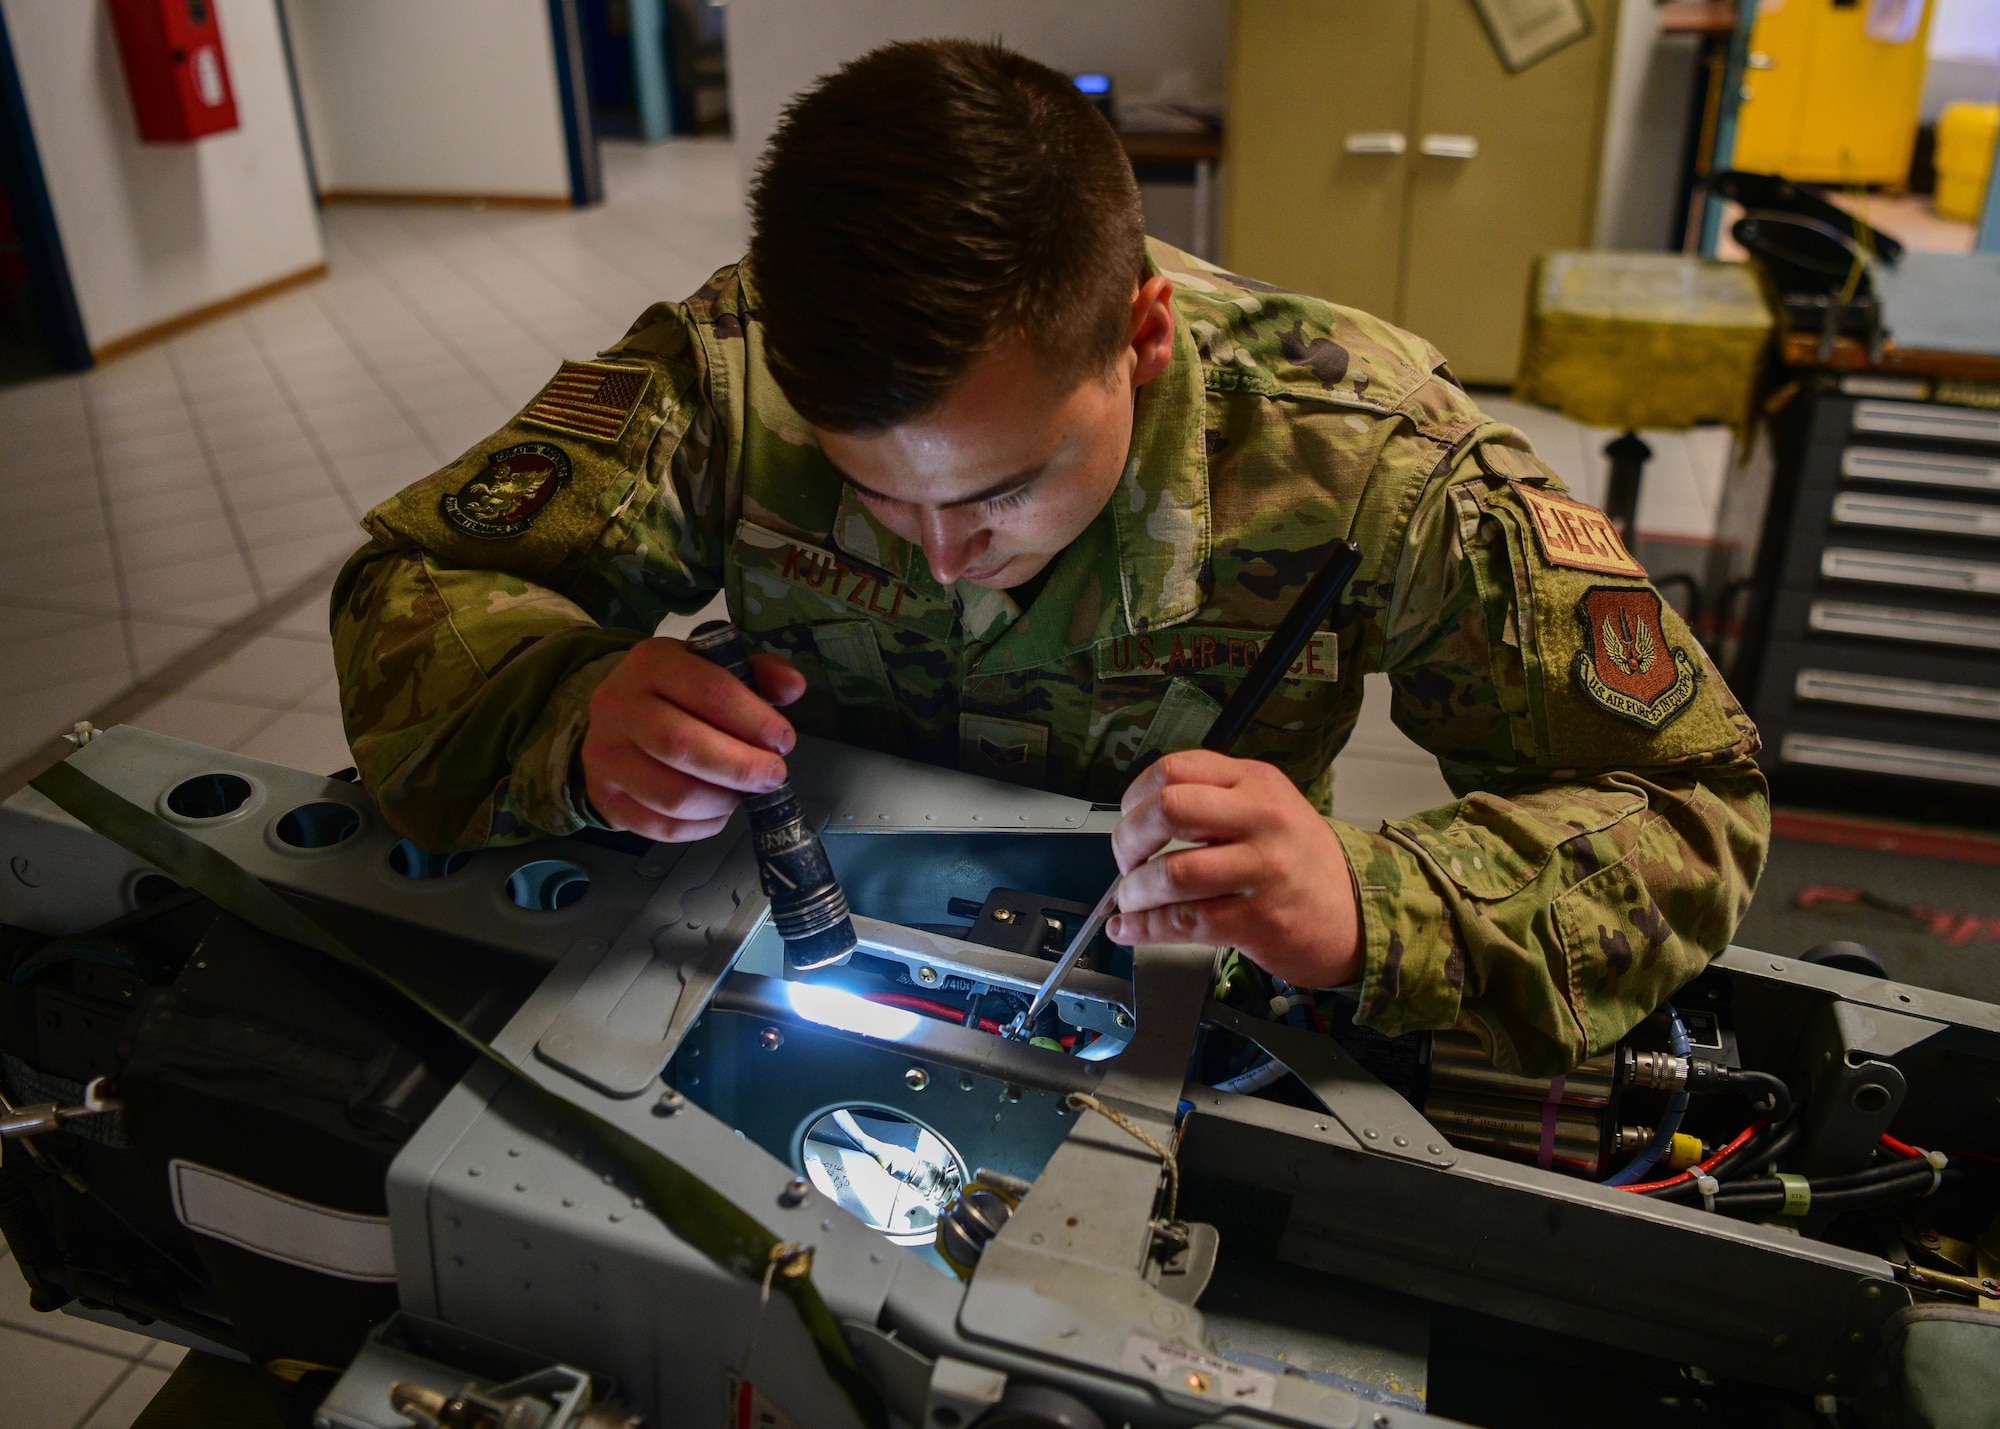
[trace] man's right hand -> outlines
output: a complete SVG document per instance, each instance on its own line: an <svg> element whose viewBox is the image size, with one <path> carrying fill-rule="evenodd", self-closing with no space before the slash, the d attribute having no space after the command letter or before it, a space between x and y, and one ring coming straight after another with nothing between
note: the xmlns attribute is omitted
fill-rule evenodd
<svg viewBox="0 0 2000 1429"><path fill-rule="evenodd" d="M591 696L590 720L579 754L590 803L611 825L661 842L690 842L719 832L743 794L769 792L788 777L783 759L797 743L794 729L772 706L791 704L805 692L806 680L787 660L767 654L751 655L750 662L762 699L727 671L688 651L681 640L653 637L634 646Z"/></svg>

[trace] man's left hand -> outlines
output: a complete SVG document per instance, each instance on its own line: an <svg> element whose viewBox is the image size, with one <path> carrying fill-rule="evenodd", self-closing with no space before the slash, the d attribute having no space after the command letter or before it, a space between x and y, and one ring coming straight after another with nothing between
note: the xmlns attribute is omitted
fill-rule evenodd
<svg viewBox="0 0 2000 1429"><path fill-rule="evenodd" d="M1113 850L1124 878L1108 936L1122 944L1195 942L1233 945L1272 975L1306 988L1336 987L1358 979L1362 960L1358 901L1345 850L1325 819L1275 766L1196 750L1166 754L1130 785L1122 801L1123 819L1113 836ZM1152 857L1174 840L1203 846Z"/></svg>

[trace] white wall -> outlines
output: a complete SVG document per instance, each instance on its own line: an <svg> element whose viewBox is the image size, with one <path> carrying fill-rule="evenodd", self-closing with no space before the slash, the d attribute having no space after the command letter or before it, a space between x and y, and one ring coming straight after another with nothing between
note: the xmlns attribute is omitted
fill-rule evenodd
<svg viewBox="0 0 2000 1429"><path fill-rule="evenodd" d="M1599 248L1657 252L1675 247L1670 235L1685 136L1693 101L1700 45L1695 36L1662 36L1656 6L1649 0L1624 0L1614 42L1613 71L1608 100L1597 200L1595 243Z"/></svg>
<svg viewBox="0 0 2000 1429"><path fill-rule="evenodd" d="M1164 87L1182 99L1221 99L1226 91L1229 26L1228 0L921 0L731 0L726 9L730 99L739 170L747 182L787 100L814 79L891 40L952 37L997 39L1063 72L1103 71L1113 74L1120 95L1147 98Z"/></svg>
<svg viewBox="0 0 2000 1429"><path fill-rule="evenodd" d="M78 0L0 0L89 343L94 348L313 266L324 260L316 209L312 203L273 0L219 0L216 7L241 127L187 145L140 144L106 5Z"/></svg>
<svg viewBox="0 0 2000 1429"><path fill-rule="evenodd" d="M1933 57L1975 58L2000 62L2000 0L1931 0L1935 6L1928 41L1928 51Z"/></svg>
<svg viewBox="0 0 2000 1429"><path fill-rule="evenodd" d="M2000 99L2000 0L1931 0L1935 7L1928 39L1929 60L1920 112L1921 122L1934 123L1945 105L1955 102L1992 102Z"/></svg>
<svg viewBox="0 0 2000 1429"><path fill-rule="evenodd" d="M568 198L570 181L551 26L546 0L285 0L318 182L322 191Z"/></svg>

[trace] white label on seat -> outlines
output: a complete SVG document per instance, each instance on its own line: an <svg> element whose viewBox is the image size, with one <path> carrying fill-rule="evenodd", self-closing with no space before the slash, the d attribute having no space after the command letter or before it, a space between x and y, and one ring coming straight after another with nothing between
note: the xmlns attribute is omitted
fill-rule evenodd
<svg viewBox="0 0 2000 1429"><path fill-rule="evenodd" d="M170 1162L169 1174L176 1219L189 1230L227 1242L267 1258L323 1274L360 1281L393 1282L395 1278L389 1219L341 1211L294 1198L219 1171L177 1158Z"/></svg>

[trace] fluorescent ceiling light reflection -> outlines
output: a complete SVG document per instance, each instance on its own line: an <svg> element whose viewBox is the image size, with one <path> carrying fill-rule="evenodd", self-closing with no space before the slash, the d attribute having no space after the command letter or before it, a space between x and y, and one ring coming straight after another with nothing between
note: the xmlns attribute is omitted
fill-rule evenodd
<svg viewBox="0 0 2000 1429"><path fill-rule="evenodd" d="M876 1003L836 988L804 982L792 982L784 986L794 1012L807 1021L854 1034L882 1040L899 1041L912 1035L921 1023L920 1014Z"/></svg>

